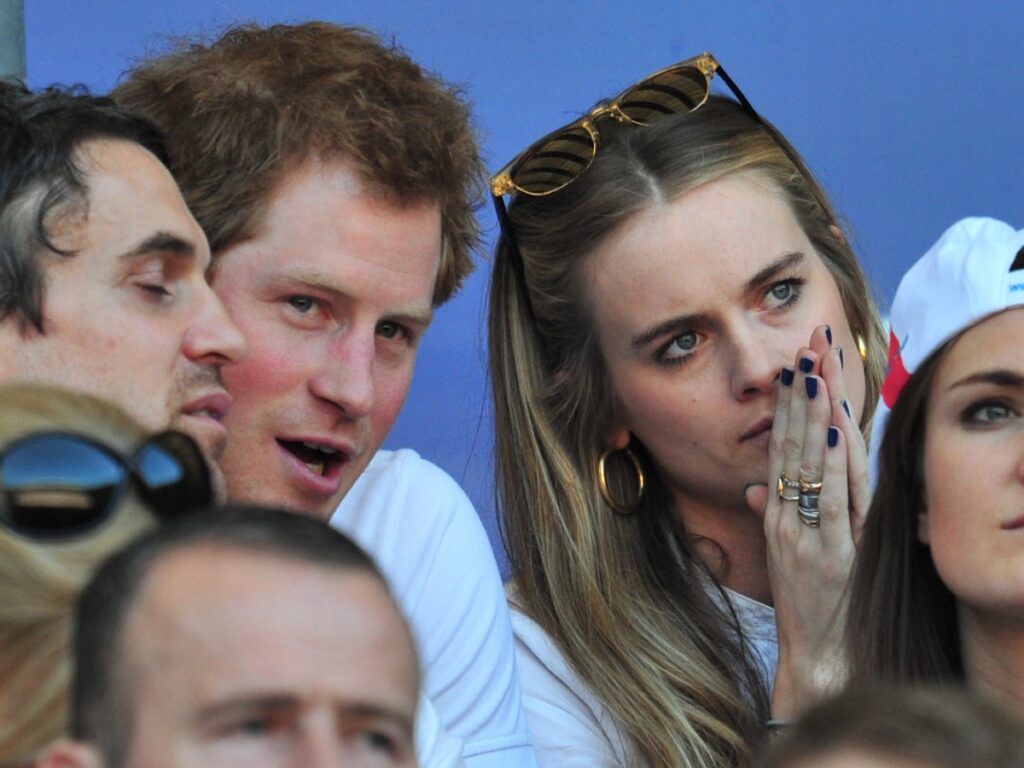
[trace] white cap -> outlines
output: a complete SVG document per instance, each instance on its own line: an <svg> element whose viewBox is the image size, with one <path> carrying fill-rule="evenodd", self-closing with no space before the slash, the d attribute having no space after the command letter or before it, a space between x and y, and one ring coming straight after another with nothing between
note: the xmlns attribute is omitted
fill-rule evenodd
<svg viewBox="0 0 1024 768"><path fill-rule="evenodd" d="M1024 230L1016 231L1006 223L988 218L966 218L951 226L933 247L915 263L900 282L891 309L888 369L873 423L870 453L872 483L877 476L877 458L889 413L908 379L922 362L947 340L986 316L1012 306L1024 304Z"/></svg>

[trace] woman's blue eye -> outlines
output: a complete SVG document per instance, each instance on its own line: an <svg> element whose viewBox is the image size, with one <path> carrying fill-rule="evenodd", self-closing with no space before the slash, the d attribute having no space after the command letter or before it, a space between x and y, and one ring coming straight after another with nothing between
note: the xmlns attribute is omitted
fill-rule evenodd
<svg viewBox="0 0 1024 768"><path fill-rule="evenodd" d="M802 286L806 283L802 278L792 277L774 283L770 285L765 294L765 300L771 308L789 307L798 301L801 297Z"/></svg>
<svg viewBox="0 0 1024 768"><path fill-rule="evenodd" d="M673 362L686 358L692 355L699 341L699 335L694 331L687 331L680 334L673 339L659 356L663 360Z"/></svg>

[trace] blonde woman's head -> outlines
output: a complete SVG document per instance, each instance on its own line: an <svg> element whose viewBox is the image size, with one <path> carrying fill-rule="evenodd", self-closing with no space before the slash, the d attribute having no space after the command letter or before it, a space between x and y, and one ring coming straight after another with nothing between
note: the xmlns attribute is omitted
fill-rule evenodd
<svg viewBox="0 0 1024 768"><path fill-rule="evenodd" d="M155 517L131 487L120 495L116 508L102 524L80 536L52 541L32 540L0 524L0 763L30 762L38 751L65 732L68 687L71 673L69 648L72 608L78 593L96 567L113 552L155 523ZM0 454L14 441L32 434L54 430L77 433L102 444L126 458L147 434L118 408L90 396L37 385L0 386Z"/></svg>

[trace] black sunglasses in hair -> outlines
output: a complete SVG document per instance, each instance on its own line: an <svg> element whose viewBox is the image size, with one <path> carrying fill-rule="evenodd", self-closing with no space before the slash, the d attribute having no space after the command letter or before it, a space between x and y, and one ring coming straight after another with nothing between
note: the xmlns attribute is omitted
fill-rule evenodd
<svg viewBox="0 0 1024 768"><path fill-rule="evenodd" d="M181 432L165 431L146 439L126 458L96 440L71 432L49 431L29 435L14 441L0 451L0 525L26 537L50 540L81 535L101 525L113 515L131 483L158 518L166 519L193 508L210 504L214 499L209 468L201 451L191 438Z"/></svg>

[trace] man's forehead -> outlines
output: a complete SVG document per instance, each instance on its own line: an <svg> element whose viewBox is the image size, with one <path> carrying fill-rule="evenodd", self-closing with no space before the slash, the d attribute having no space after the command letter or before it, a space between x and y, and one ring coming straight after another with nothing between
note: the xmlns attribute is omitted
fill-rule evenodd
<svg viewBox="0 0 1024 768"><path fill-rule="evenodd" d="M71 209L61 212L50 227L51 238L57 243L61 237L79 239L78 250L94 245L109 244L113 249L121 248L127 255L158 235L166 240L177 239L189 245L205 264L208 258L208 248L205 237L188 208L171 174L159 159L143 146L128 140L112 138L94 138L81 143L75 150L75 161L83 173L84 193ZM175 247L168 250L179 252L185 249Z"/></svg>
<svg viewBox="0 0 1024 768"><path fill-rule="evenodd" d="M152 568L125 621L123 657L128 677L145 688L174 679L205 703L232 698L265 696L288 690L290 686L307 690L320 684L340 690L369 669L344 678L340 670L326 674L319 667L340 654L372 648L388 656L388 667L418 677L414 646L398 608L377 575L360 568L307 561L298 557L201 543L165 554Z"/></svg>
<svg viewBox="0 0 1024 768"><path fill-rule="evenodd" d="M301 604L307 596L310 582L321 582L338 591L348 591L352 583L368 581L378 586L383 600L390 601L386 590L374 573L353 566L317 561L259 546L247 547L215 542L198 542L180 546L161 554L151 567L135 600L132 613L141 620L135 630L144 636L151 633L153 623L164 628L173 627L186 631L199 628L192 624L192 617L203 617L205 612L236 604L246 607L258 605L264 597L269 604L283 593ZM305 592L298 587L305 584Z"/></svg>

